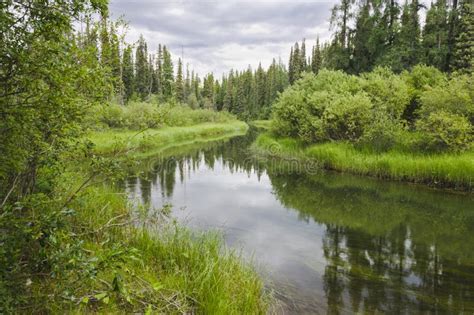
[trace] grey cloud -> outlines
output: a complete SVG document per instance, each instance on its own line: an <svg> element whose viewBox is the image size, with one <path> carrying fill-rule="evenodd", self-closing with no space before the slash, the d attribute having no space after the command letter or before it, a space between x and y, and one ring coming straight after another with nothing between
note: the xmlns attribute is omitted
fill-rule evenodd
<svg viewBox="0 0 474 315"><path fill-rule="evenodd" d="M284 53L281 49L289 50L290 44L305 37L312 41L318 32L323 38L328 36L327 27L331 9L335 0L321 2L311 1L180 1L112 0L110 6L114 18L123 15L129 22L135 38L139 32L144 34L152 49L159 42L166 44L176 53L184 47L190 60L206 66L212 71L219 73L227 70L230 61L214 60L217 51L226 47L231 47L247 51L253 47L258 50L266 51L276 46L281 47L275 53L274 58L285 53L284 60L288 52ZM237 68L242 66L239 62L244 60L249 56L242 56L240 61L237 55L233 57ZM264 56L261 61L268 63L268 56Z"/></svg>

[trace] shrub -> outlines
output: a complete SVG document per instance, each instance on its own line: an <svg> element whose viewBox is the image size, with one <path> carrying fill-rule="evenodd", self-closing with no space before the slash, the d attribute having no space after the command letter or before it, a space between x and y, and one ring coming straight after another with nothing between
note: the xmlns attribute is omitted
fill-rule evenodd
<svg viewBox="0 0 474 315"><path fill-rule="evenodd" d="M419 111L421 115L429 115L430 113L442 110L450 113L457 114L467 117L473 125L474 123L474 75L455 76L446 83L428 89L422 93L420 99L421 107Z"/></svg>
<svg viewBox="0 0 474 315"><path fill-rule="evenodd" d="M367 92L374 106L374 108L380 111L384 111L389 114L392 118L399 119L410 101L408 86L404 80L387 68L376 68L373 72L367 73L362 75L362 89Z"/></svg>
<svg viewBox="0 0 474 315"><path fill-rule="evenodd" d="M323 117L323 128L328 138L334 140L341 140L345 139L352 140L356 140L363 134L364 130L369 124L371 120L371 112L372 104L368 96L364 93L360 93L353 96L351 95L342 95L331 103L324 112Z"/></svg>
<svg viewBox="0 0 474 315"><path fill-rule="evenodd" d="M375 116L372 122L365 129L363 134L357 143L359 147L367 149L370 151L381 152L385 152L391 149L401 142L400 139L403 138L403 126L400 121L387 116L382 113Z"/></svg>
<svg viewBox="0 0 474 315"><path fill-rule="evenodd" d="M422 144L426 150L433 151L462 151L468 148L472 141L472 126L465 117L443 111L440 111L431 113L426 117L417 121L417 129L422 132Z"/></svg>

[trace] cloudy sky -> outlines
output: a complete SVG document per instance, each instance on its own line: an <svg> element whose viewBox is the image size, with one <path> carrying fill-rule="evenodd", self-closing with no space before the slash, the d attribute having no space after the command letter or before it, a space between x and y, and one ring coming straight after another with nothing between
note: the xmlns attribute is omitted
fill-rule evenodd
<svg viewBox="0 0 474 315"><path fill-rule="evenodd" d="M156 51L158 43L166 44L177 59L183 52L184 60L201 75L207 72L214 72L217 76L231 69L244 69L250 64L254 69L261 60L263 66L268 66L274 58L280 58L287 63L290 47L294 42L306 37L308 49L313 44L317 35L323 40L328 39L330 35L329 30L330 9L337 0L263 0L243 1L223 0L219 1L193 0L164 1L160 0L110 0L111 17L117 18L123 15L129 26L127 42L135 42L142 33L149 44L149 50Z"/></svg>

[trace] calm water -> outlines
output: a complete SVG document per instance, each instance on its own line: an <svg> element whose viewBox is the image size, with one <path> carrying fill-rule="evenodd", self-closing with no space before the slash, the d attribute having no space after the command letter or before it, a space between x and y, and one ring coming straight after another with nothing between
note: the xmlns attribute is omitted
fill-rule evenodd
<svg viewBox="0 0 474 315"><path fill-rule="evenodd" d="M263 276L279 301L278 313L292 314L409 313L474 313L474 197L440 192L417 186L379 181L374 179L324 172L308 175L302 174L294 164L277 161L255 161L247 150L256 135L252 130L248 135L184 150L167 158L157 157L141 163L142 174L127 178L125 188L131 198L156 209L171 202L174 216L196 229L218 229L222 231L229 246L241 248L246 256L253 256Z"/></svg>

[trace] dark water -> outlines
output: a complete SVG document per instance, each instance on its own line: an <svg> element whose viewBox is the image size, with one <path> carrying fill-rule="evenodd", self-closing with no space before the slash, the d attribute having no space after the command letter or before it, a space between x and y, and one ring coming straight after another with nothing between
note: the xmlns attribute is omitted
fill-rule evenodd
<svg viewBox="0 0 474 315"><path fill-rule="evenodd" d="M309 175L301 173L295 164L279 161L259 161L252 159L247 149L256 136L252 130L248 135L175 152L172 157L158 157L141 163L142 175L132 176L126 181L126 189L131 198L155 208L171 202L174 216L196 229L219 229L223 231L227 243L231 246L243 249L243 253L254 258L267 282L279 301L278 313L311 314L391 313L398 314L429 313L474 313L474 197L431 190L425 187L381 181L374 179L324 172Z"/></svg>

